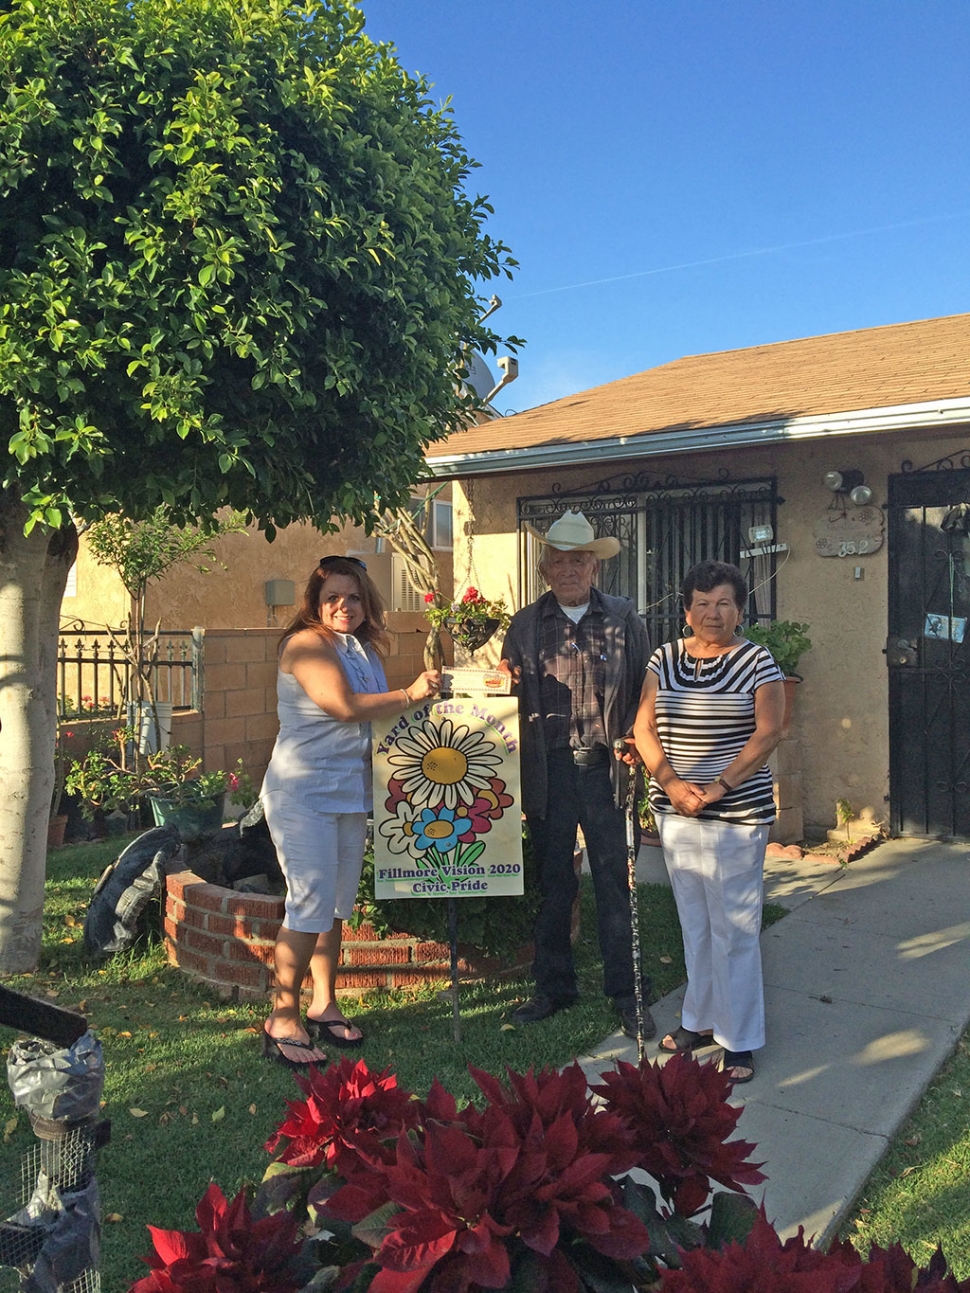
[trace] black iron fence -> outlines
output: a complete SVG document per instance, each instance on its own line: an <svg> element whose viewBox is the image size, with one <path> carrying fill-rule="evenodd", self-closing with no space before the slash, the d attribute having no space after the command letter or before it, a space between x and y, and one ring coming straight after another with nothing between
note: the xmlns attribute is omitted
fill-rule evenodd
<svg viewBox="0 0 970 1293"><path fill-rule="evenodd" d="M57 658L58 712L60 719L70 719L120 716L137 691L134 685L135 661L125 646L124 631L67 629L60 631ZM170 704L175 711L201 708L203 633L201 629L161 631L146 642L144 656L154 698L159 703Z"/></svg>

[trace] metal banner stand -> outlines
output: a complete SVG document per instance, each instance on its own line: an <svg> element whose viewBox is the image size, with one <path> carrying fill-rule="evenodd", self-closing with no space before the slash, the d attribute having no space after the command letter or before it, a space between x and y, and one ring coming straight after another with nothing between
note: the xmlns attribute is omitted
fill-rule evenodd
<svg viewBox="0 0 970 1293"><path fill-rule="evenodd" d="M451 986L450 993L452 1002L453 1038L456 1044L461 1043L461 1026L459 996L459 975L458 934L458 901L453 897L448 897L447 902L451 965Z"/></svg>
<svg viewBox="0 0 970 1293"><path fill-rule="evenodd" d="M511 677L508 672L495 668L481 669L448 667L442 670L439 704L453 699L469 697L478 704L487 704L487 697L508 697L511 689ZM456 1044L461 1043L461 1026L459 993L458 900L452 892L446 896L450 956L451 984L448 992L452 1006L453 1039ZM389 744L393 745L393 732L398 732L405 722L399 722L390 734L377 738L377 755L385 755ZM519 878L521 869L519 862L514 865L493 867L493 872L503 876L514 873ZM417 716L425 718L423 740L427 740L427 728L434 734L434 724L426 720L430 706ZM448 734L440 737L448 745L454 725L449 716L442 730ZM479 842L473 846L474 851L468 861L474 862L486 845ZM499 818L511 800L503 796L504 801L495 814ZM467 890L483 887L477 884L460 887ZM517 888L510 892L522 893L520 878ZM459 726L459 733L467 733L468 728ZM492 723L504 732L504 728L493 719ZM491 755L491 761L498 764L498 758ZM450 810L449 820L454 820L454 812ZM460 704L456 708L459 715L463 712ZM490 830L487 823L480 833ZM493 806L499 802L492 794ZM375 870L375 894L378 887ZM479 874L485 875L484 868L479 868ZM514 744L508 745L510 751L516 748ZM394 763L397 756L391 756L390 762ZM498 782L500 790L505 783ZM479 779L478 785L486 784ZM457 855L461 859L460 847Z"/></svg>

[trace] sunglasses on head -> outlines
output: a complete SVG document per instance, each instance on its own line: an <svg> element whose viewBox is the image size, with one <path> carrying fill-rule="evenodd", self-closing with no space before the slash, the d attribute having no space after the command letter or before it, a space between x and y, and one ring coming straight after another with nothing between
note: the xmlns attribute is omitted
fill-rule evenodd
<svg viewBox="0 0 970 1293"><path fill-rule="evenodd" d="M367 568L366 563L362 560L354 556L344 556L337 554L333 554L320 559L318 566L324 569L339 561L345 561L357 566L366 572Z"/></svg>

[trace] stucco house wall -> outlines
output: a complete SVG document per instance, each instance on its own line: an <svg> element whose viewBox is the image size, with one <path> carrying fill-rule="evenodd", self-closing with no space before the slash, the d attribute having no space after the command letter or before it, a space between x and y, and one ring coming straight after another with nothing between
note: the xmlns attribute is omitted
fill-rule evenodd
<svg viewBox="0 0 970 1293"><path fill-rule="evenodd" d="M651 453L651 434L629 435L629 457L617 451L617 432L638 424L634 391L625 424L618 413L605 460L596 462L597 410L611 414L624 401L628 379L506 420L492 430L491 445L454 436L432 467L443 476L461 470L454 480L456 577L518 605L517 499L592 489L599 482L643 474L659 482L712 482L726 472L734 481L775 476L780 499L775 539L789 545L788 555L779 555L776 576L777 618L809 622L813 649L801 659L794 731L801 741L805 824L813 833L836 827L836 800L847 798L857 816L885 822L889 815L889 681L885 652L888 628L889 536L876 553L844 558L822 557L816 552L814 526L834 501L822 478L830 470L860 469L873 492L872 506L886 509L889 476L948 457L967 462L970 423L952 417L958 388L970 393L965 361L956 376L942 359L934 365L923 357L927 386L914 387L910 399L933 398L935 384L944 379L948 424L935 429L930 408L922 405L909 428L899 415L886 430L877 416L867 416L865 432L819 430L786 442L783 433L761 447L717 447L718 428L708 435L671 400L665 446L675 442L678 429L708 441L704 451ZM476 457L494 463L495 446L517 461L515 470L476 470ZM945 332L970 335L970 315L929 324L946 324ZM578 406L588 405L583 433L570 434L570 419ZM700 373L706 358L725 366L731 356L700 357L687 361ZM879 340L878 329L861 335L871 351ZM780 401L772 406L770 390L760 407L792 407ZM858 407L837 401L833 392L831 409ZM652 370L651 375L661 384L664 370ZM498 658L498 644L491 644L491 659ZM527 468L544 455L542 468Z"/></svg>
<svg viewBox="0 0 970 1293"><path fill-rule="evenodd" d="M358 526L346 525L326 535L307 523L295 523L278 531L272 544L255 527L240 533L218 536L212 543L213 558L188 559L148 586L145 616L150 627L159 621L165 630L189 630L199 625L205 628L248 628L284 626L295 612L307 580L323 554L350 553L366 558L377 551L377 540ZM82 533L76 567L62 607L62 622L79 620L91 628L107 624L117 626L129 615L128 597L115 572L93 560ZM266 583L279 580L294 582L296 604L267 606ZM435 548L441 590L452 592L452 554L449 549ZM440 491L441 502L451 501L449 486ZM399 609L389 603L388 610Z"/></svg>

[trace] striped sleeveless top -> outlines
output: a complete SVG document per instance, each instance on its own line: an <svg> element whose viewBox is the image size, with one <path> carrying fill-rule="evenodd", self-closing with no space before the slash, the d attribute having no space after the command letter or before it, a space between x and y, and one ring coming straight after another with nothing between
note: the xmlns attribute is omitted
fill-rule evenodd
<svg viewBox="0 0 970 1293"><path fill-rule="evenodd" d="M705 661L688 655L683 640L658 647L648 663L648 669L658 677L659 687L655 701L658 736L672 768L680 778L706 786L724 772L755 730L754 697L759 686L784 678L769 652L763 647L743 638L733 650ZM742 825L769 823L776 817L770 768L764 766L715 804L705 807L698 817ZM657 781L651 781L649 798L654 813L671 813L675 811Z"/></svg>

